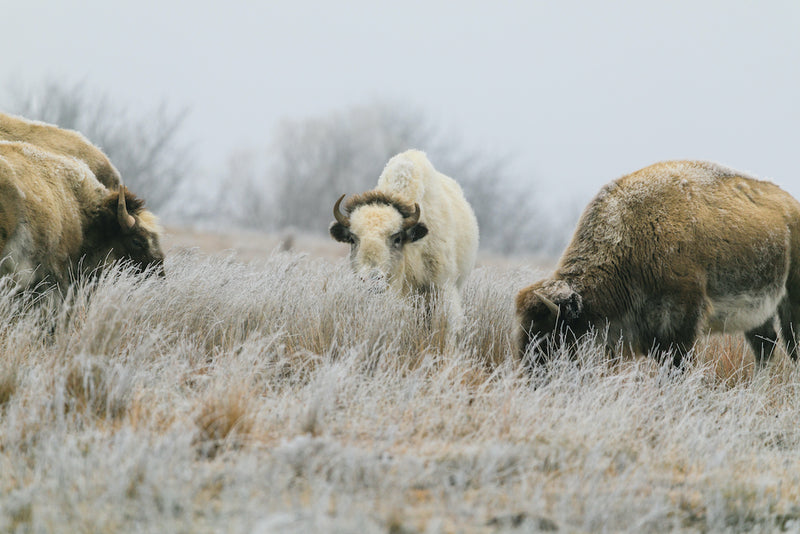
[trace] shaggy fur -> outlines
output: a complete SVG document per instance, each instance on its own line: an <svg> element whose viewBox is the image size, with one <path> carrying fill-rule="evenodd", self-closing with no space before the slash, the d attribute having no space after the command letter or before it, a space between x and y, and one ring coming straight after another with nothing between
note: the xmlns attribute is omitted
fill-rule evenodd
<svg viewBox="0 0 800 534"><path fill-rule="evenodd" d="M414 212L414 205L404 202L393 195L382 191L373 190L351 196L347 201L345 205L345 209L348 214L352 214L359 207L371 205L385 205L393 207L404 218L411 217Z"/></svg>
<svg viewBox="0 0 800 534"><path fill-rule="evenodd" d="M460 323L462 314L460 289L475 264L479 236L477 220L459 185L452 179L436 171L423 152L411 150L394 156L387 164L374 190L352 197L346 204L350 222L348 227L337 222L332 223L330 230L334 239L351 244L351 264L355 272L364 280L379 286L389 286L403 294L419 293L427 294L434 290L442 292L451 322ZM415 203L420 206L421 215L417 225L404 230L404 223L414 212Z"/></svg>
<svg viewBox="0 0 800 534"><path fill-rule="evenodd" d="M800 325L800 203L775 185L709 162L676 161L655 164L605 185L583 212L574 235L552 276L521 290L516 299L519 328L519 351L534 364L541 363L555 344L582 336L591 330L607 333L607 345L638 353L672 350L674 365L678 366L701 332L744 332L759 362L769 357L781 333L789 354L796 358L794 335Z"/></svg>
<svg viewBox="0 0 800 534"><path fill-rule="evenodd" d="M63 129L53 125L6 114L0 113L0 141L26 142L37 146L47 151L62 155L76 158L86 164L98 180L107 188L113 190L118 189L121 182L120 175L118 171L103 152L86 139L81 133L71 130Z"/></svg>
<svg viewBox="0 0 800 534"><path fill-rule="evenodd" d="M160 229L154 216L143 207L142 201L125 190L128 212L135 222L131 228L123 227L118 217L119 190L110 191L97 180L87 165L73 158L47 152L32 144L0 141L0 275L11 275L19 286L30 287L42 282L54 283L62 287L69 283L71 276L92 271L118 259L128 260L140 270L154 265L160 272L164 257L159 244Z"/></svg>

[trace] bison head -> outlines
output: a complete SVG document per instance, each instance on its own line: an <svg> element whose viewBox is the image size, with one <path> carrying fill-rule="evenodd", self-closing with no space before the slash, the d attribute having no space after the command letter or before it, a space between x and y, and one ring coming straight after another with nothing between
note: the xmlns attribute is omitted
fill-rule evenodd
<svg viewBox="0 0 800 534"><path fill-rule="evenodd" d="M531 366L539 365L545 362L549 355L565 340L574 339L583 333L583 302L580 294L576 292L563 280L542 280L520 291L516 299L517 316L519 321L519 349L521 357Z"/></svg>
<svg viewBox="0 0 800 534"><path fill-rule="evenodd" d="M334 205L333 213L336 220L330 226L329 230L332 237L338 241L350 244L351 248L350 257L352 268L361 279L369 284L372 289L383 290L390 286L398 289L404 277L406 246L427 236L428 228L420 219L421 211L419 205L410 206L392 196L381 192L372 191L349 198L346 206L347 216L340 211L340 205L345 195L341 196Z"/></svg>
<svg viewBox="0 0 800 534"><path fill-rule="evenodd" d="M98 208L87 230L84 245L85 265L100 265L116 261L128 262L138 272L148 271L163 276L164 254L161 249L160 240L161 230L156 217L152 213L145 209L143 200L130 193L125 186L120 186L119 190L110 192Z"/></svg>

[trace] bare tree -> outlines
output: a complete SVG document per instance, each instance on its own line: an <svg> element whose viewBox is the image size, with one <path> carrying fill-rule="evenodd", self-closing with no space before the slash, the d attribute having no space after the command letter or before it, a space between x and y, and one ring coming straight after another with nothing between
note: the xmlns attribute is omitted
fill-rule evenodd
<svg viewBox="0 0 800 534"><path fill-rule="evenodd" d="M541 216L535 206L531 183L516 178L508 172L510 157L504 154L495 155L468 148L457 136L432 126L419 111L395 103L379 102L309 119L285 121L276 129L261 170L257 170L251 155L241 154L233 160L227 177L226 194L240 198L226 204L238 207L237 222L245 226L275 230L290 227L318 233L325 231L331 219L332 204L339 195L356 193L373 187L389 157L410 148L425 150L436 168L454 178L461 184L476 213L480 226L482 247L508 253L550 248L554 238L548 218Z"/></svg>
<svg viewBox="0 0 800 534"><path fill-rule="evenodd" d="M190 174L191 162L188 145L181 140L186 111L172 112L163 104L147 114L132 113L124 107L114 104L108 95L99 95L87 88L83 82L71 84L50 80L32 90L17 85L10 88L11 102L3 108L27 118L40 120L79 131L105 152L120 172L126 185L146 199L151 209L162 212L170 202L181 183Z"/></svg>

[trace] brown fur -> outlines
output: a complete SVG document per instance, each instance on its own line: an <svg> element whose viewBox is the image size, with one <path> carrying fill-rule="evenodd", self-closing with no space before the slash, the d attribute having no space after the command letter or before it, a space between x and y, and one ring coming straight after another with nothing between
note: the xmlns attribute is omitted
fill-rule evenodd
<svg viewBox="0 0 800 534"><path fill-rule="evenodd" d="M74 157L86 163L98 180L106 187L110 189L118 189L121 181L119 173L104 153L90 142L81 134L73 130L63 129L53 125L0 113L0 141L26 142L37 146L47 151L66 156Z"/></svg>
<svg viewBox="0 0 800 534"><path fill-rule="evenodd" d="M384 204L393 207L400 213L403 218L407 218L414 214L415 210L414 206L404 202L395 196L385 192L376 190L371 190L363 193L352 195L345 203L345 209L349 215L359 207L367 205Z"/></svg>
<svg viewBox="0 0 800 534"><path fill-rule="evenodd" d="M121 226L117 216L119 191L110 191L99 182L84 163L74 159L43 151L38 147L25 143L0 142L0 274L14 276L19 285L29 287L44 281L64 287L74 275L85 274L116 260L126 260L140 270L152 266L158 271L162 270L163 258L159 242L159 229L155 219L143 206L142 201L128 192L126 198L129 212L136 222L130 230Z"/></svg>
<svg viewBox="0 0 800 534"><path fill-rule="evenodd" d="M621 178L605 186L583 212L575 232L553 275L522 290L516 298L520 352L539 364L563 340L572 341L590 331L607 332L608 347L620 346L634 353L672 350L674 364L678 366L701 332L743 331L760 361L769 356L778 340L777 322L788 352L796 358L794 334L800 324L800 204L778 186L708 162L662 162ZM539 347L530 352L529 346L535 338ZM547 304L547 300L559 308L555 314Z"/></svg>

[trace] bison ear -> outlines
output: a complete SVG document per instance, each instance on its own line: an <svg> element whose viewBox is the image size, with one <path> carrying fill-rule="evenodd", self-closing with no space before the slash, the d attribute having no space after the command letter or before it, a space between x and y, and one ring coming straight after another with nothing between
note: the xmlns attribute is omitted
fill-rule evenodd
<svg viewBox="0 0 800 534"><path fill-rule="evenodd" d="M332 222L329 228L329 232L332 238L339 242L348 243L352 243L352 235L350 231L346 226L339 222Z"/></svg>
<svg viewBox="0 0 800 534"><path fill-rule="evenodd" d="M427 226L423 223L417 223L405 231L406 233L406 238L407 242L414 242L420 240L428 234L428 230Z"/></svg>

